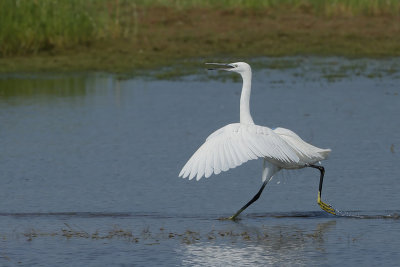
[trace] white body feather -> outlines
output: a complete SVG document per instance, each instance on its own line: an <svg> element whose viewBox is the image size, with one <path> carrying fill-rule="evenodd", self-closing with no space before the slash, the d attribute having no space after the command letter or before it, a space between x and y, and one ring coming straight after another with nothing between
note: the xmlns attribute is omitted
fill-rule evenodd
<svg viewBox="0 0 400 267"><path fill-rule="evenodd" d="M292 131L282 128L277 128L273 130L267 127L255 125L250 114L250 110L249 106L251 86L251 68L247 63L239 62L228 65L237 66L233 69L228 70L240 73L243 79L243 85L240 103L240 123L229 124L213 132L193 155L181 170L179 176L185 178L193 179L195 176L197 181L204 176L207 178L213 174L218 174L222 171L226 171L236 167L250 160L260 158L264 158L264 167L262 177L263 182L267 179L271 179L274 174L281 169L293 169L302 168L309 164L313 164L322 160L326 159L331 150L318 148L307 143Z"/></svg>

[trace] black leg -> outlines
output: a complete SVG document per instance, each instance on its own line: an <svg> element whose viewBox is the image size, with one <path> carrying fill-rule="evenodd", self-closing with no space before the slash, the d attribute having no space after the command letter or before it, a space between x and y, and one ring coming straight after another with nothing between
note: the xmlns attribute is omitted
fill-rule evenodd
<svg viewBox="0 0 400 267"><path fill-rule="evenodd" d="M246 204L232 216L227 219L234 220L235 220L238 215L242 212L249 206L257 200L258 200L262 192L269 181L269 179L266 179L262 185L260 189L254 197Z"/></svg>
<svg viewBox="0 0 400 267"><path fill-rule="evenodd" d="M324 179L325 170L323 166L321 166L309 164L308 166L314 168L318 169L320 172L320 176L319 191L320 196L322 193L323 177Z"/></svg>
<svg viewBox="0 0 400 267"><path fill-rule="evenodd" d="M323 180L325 172L325 170L323 166L314 165L312 164L308 164L307 167L311 167L319 170L320 172L320 179L318 195L317 202L318 204L321 208L323 210L334 215L336 215L336 211L335 210L331 205L324 203L321 199L322 190Z"/></svg>

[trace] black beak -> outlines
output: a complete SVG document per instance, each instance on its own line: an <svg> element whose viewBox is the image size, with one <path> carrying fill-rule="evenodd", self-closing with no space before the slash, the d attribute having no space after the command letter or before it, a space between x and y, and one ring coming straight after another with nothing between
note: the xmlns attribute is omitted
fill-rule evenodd
<svg viewBox="0 0 400 267"><path fill-rule="evenodd" d="M214 67L210 68L207 69L209 70L223 70L228 71L233 68L234 68L231 64L221 63L206 63L204 64L210 65L214 65Z"/></svg>

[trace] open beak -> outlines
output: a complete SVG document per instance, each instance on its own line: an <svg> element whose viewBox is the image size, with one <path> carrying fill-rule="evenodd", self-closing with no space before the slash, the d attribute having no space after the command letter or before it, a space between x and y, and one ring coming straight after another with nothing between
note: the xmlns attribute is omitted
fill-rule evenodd
<svg viewBox="0 0 400 267"><path fill-rule="evenodd" d="M234 68L234 66L230 64L222 63L206 63L204 64L211 65L215 65L212 67L207 69L210 70L222 70L229 71Z"/></svg>

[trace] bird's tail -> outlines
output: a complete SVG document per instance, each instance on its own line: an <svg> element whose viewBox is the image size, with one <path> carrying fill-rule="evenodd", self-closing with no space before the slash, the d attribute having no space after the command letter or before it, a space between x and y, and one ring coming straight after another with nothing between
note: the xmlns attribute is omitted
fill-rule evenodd
<svg viewBox="0 0 400 267"><path fill-rule="evenodd" d="M331 151L331 149L320 149L320 151L318 151L318 153L323 159L327 159L327 158L329 155Z"/></svg>

